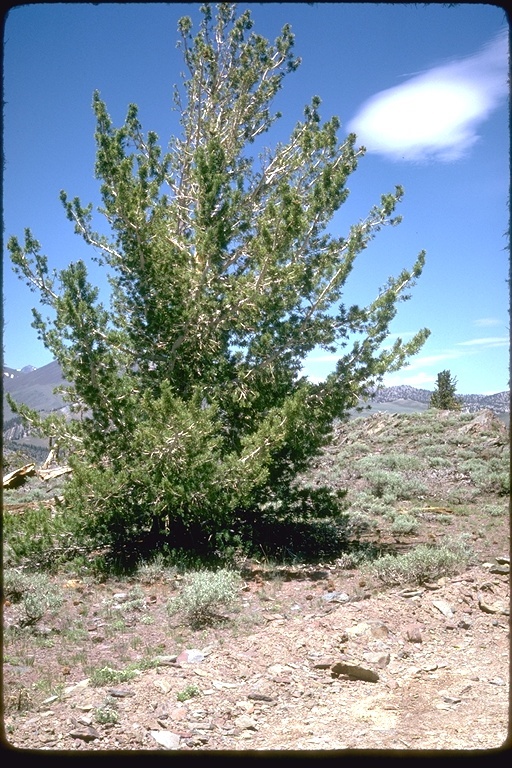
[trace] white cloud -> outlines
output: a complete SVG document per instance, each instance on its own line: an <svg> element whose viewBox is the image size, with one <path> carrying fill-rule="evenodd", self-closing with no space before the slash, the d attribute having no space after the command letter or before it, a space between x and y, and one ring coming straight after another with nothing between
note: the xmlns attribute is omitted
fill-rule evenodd
<svg viewBox="0 0 512 768"><path fill-rule="evenodd" d="M358 142L364 144L370 152L377 152L395 160L427 160L452 161L464 156L478 138L478 127L508 94L508 36L504 33L497 36L474 55L436 67L411 78L403 84L377 93L366 102L348 125L348 130L357 134Z"/></svg>
<svg viewBox="0 0 512 768"><path fill-rule="evenodd" d="M425 388L430 389L432 384L436 382L438 376L428 374L424 372L419 372L415 374L409 375L405 372L399 372L384 377L383 386L394 386L407 385L418 388Z"/></svg>
<svg viewBox="0 0 512 768"><path fill-rule="evenodd" d="M458 343L457 346L470 346L493 347L499 347L508 346L510 343L510 338L503 336L505 337L489 337L479 338L473 339Z"/></svg>
<svg viewBox="0 0 512 768"><path fill-rule="evenodd" d="M503 323L498 318L494 318L490 317L491 318L481 318L474 321L473 325L480 327L489 327L501 325Z"/></svg>
<svg viewBox="0 0 512 768"><path fill-rule="evenodd" d="M461 357L463 353L460 351L449 350L449 351L434 355L417 357L412 358L407 368L409 370L413 369L414 370L421 368L427 368L431 366L436 365L442 361L451 360L458 357Z"/></svg>

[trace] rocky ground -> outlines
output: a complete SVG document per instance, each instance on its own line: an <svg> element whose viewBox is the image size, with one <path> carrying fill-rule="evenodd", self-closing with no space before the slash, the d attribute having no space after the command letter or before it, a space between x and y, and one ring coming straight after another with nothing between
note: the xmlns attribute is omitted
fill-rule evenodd
<svg viewBox="0 0 512 768"><path fill-rule="evenodd" d="M421 584L385 585L364 566L343 558L313 565L278 565L250 560L241 565L242 584L236 604L212 626L194 630L181 615L168 615L167 601L180 593L182 576L164 570L122 581L109 579L103 582L86 575L54 574L51 579L65 597L62 607L26 632L20 629L20 604L4 602L4 739L14 749L84 752L113 751L250 751L427 750L498 750L509 736L509 515L484 515L482 498L476 497L466 504L462 515L444 505L442 519L431 498L424 500L419 529L411 536L387 532L385 522L367 532L367 539L406 552L424 541L441 545L447 533L465 533L475 552L471 563L455 574ZM374 416L353 439L357 440L385 421ZM341 449L332 446L321 467L325 474ZM98 669L113 671L98 684ZM339 428L339 446L348 438ZM449 481L465 485L462 477Z"/></svg>

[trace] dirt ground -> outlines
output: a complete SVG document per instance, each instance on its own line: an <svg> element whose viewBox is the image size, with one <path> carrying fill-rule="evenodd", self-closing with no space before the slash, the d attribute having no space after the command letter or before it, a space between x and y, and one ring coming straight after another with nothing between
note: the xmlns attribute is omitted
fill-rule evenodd
<svg viewBox="0 0 512 768"><path fill-rule="evenodd" d="M19 624L19 605L5 601L3 611L5 637L3 675L4 705L4 742L9 749L80 752L117 751L266 751L335 752L343 750L501 750L510 736L509 687L510 632L509 516L483 517L476 501L448 527L437 522L436 513L425 514L415 535L394 536L380 529L379 543L404 552L423 542L442 544L446 534L466 533L476 554L472 563L456 574L421 585L385 586L362 566L348 567L344 558L314 565L274 566L253 560L243 563L241 588L236 605L213 626L195 630L179 615L169 616L167 602L179 593L182 576L162 573L154 579L99 580L58 575L50 577L64 594L64 604L27 633L11 631ZM94 685L93 672L106 666L117 671L138 668L134 677L112 684Z"/></svg>

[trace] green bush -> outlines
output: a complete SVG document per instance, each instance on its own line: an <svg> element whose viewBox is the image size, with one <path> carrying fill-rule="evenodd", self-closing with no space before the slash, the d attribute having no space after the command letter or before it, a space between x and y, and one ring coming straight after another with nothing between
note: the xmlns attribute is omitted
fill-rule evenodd
<svg viewBox="0 0 512 768"><path fill-rule="evenodd" d="M4 574L3 584L4 594L14 603L20 603L24 613L21 618L21 625L26 626L34 624L42 618L47 612L54 613L60 608L63 602L63 597L60 591L44 574L23 572L13 569L7 569Z"/></svg>
<svg viewBox="0 0 512 768"><path fill-rule="evenodd" d="M3 519L3 535L4 543L12 565L22 563L31 568L48 569L77 555L81 543L77 534L80 525L79 518L70 511L60 507L54 508L42 505L36 508L26 508L23 514L15 514L5 511Z"/></svg>
<svg viewBox="0 0 512 768"><path fill-rule="evenodd" d="M215 572L211 571L200 571L186 574L183 586L179 595L167 603L168 614L173 615L178 612L183 613L189 623L195 626L202 626L213 622L219 618L218 610L231 606L236 601L241 584L240 575L227 569L221 569Z"/></svg>
<svg viewBox="0 0 512 768"><path fill-rule="evenodd" d="M188 684L182 691L177 694L177 701L183 702L188 700L196 696L200 695L201 692L197 685L192 684Z"/></svg>
<svg viewBox="0 0 512 768"><path fill-rule="evenodd" d="M435 547L421 544L409 552L401 555L387 554L377 559L368 566L369 572L387 585L412 584L422 584L436 579L442 576L449 576L464 570L473 557L472 551L464 539L460 539Z"/></svg>
<svg viewBox="0 0 512 768"><path fill-rule="evenodd" d="M410 515L402 514L397 514L394 519L391 528L391 532L396 535L401 534L412 534L417 532L418 528L418 523L416 519Z"/></svg>
<svg viewBox="0 0 512 768"><path fill-rule="evenodd" d="M95 669L89 674L89 680L92 687L101 687L109 685L115 685L132 680L138 673L137 669L116 670L108 666L106 666L101 668Z"/></svg>

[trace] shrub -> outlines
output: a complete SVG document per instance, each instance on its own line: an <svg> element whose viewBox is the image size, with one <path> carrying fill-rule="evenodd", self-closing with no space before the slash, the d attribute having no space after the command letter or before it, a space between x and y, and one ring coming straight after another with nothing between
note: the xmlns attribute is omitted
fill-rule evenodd
<svg viewBox="0 0 512 768"><path fill-rule="evenodd" d="M401 555L386 554L373 562L368 566L370 573L378 578L387 585L410 584L420 584L431 581L440 577L452 575L459 572L465 568L471 560L473 555L464 538L436 547L425 545L420 545L411 551Z"/></svg>
<svg viewBox="0 0 512 768"><path fill-rule="evenodd" d="M95 721L100 724L115 724L119 722L119 716L117 700L114 697L108 696L102 706L94 710Z"/></svg>
<svg viewBox="0 0 512 768"><path fill-rule="evenodd" d="M241 577L236 573L226 569L221 569L215 572L209 571L200 571L186 574L184 585L180 594L169 602L167 606L168 613L172 615L178 612L182 612L191 624L197 626L209 624L219 618L218 612L219 608L231 606L236 600L241 583Z"/></svg>
<svg viewBox="0 0 512 768"><path fill-rule="evenodd" d="M91 686L97 687L101 687L109 685L114 685L132 680L138 673L137 669L116 670L108 666L106 666L92 671L89 676Z"/></svg>
<svg viewBox="0 0 512 768"><path fill-rule="evenodd" d="M50 581L44 574L22 572L14 569L9 569L4 574L4 593L14 603L21 603L23 614L21 618L21 624L27 626L35 623L39 620L48 612L55 612L61 607L63 600L62 594Z"/></svg>
<svg viewBox="0 0 512 768"><path fill-rule="evenodd" d="M193 684L188 684L182 691L177 694L177 701L183 702L188 700L196 696L200 695L201 691L197 686Z"/></svg>
<svg viewBox="0 0 512 768"><path fill-rule="evenodd" d="M402 514L401 516L400 514L395 517L391 527L391 532L394 534L409 534L416 533L418 529L418 524L415 518L409 515Z"/></svg>
<svg viewBox="0 0 512 768"><path fill-rule="evenodd" d="M32 568L47 569L69 558L76 556L78 549L76 542L78 524L77 519L71 512L42 505L33 509L27 508L22 515L5 512L3 520L3 526L4 544L8 550L10 559L14 564L22 562Z"/></svg>

